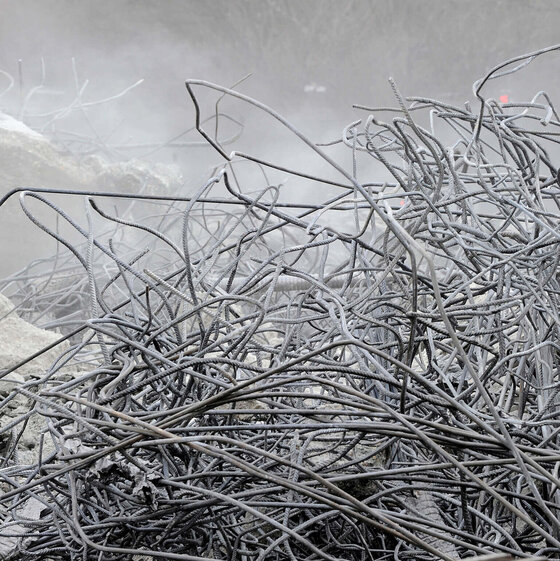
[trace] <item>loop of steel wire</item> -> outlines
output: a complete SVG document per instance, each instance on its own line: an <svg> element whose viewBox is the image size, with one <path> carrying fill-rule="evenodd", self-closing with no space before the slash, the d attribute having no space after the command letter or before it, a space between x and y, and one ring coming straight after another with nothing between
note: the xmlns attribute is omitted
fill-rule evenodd
<svg viewBox="0 0 560 561"><path fill-rule="evenodd" d="M17 536L20 559L129 559L136 554L165 559L286 560L460 559L493 552L505 558L560 555L560 469L559 238L560 192L556 159L560 120L549 97L541 92L531 102L504 104L481 97L480 112L424 98L403 99L394 84L397 108L368 108L367 118L351 123L337 140L318 146L270 108L238 92L195 79L185 84L196 109L196 128L226 161L192 197L83 192L66 193L85 201L81 216L66 212L51 189L17 189L24 216L58 242L56 255L33 263L1 283L22 318L59 332L60 357L48 370L29 377L1 398L0 408L13 416L1 426L1 536ZM199 99L200 91L243 100L274 118L339 177L334 179L239 152L227 154L215 136L204 130ZM246 190L238 179L238 166L253 166L261 182L280 170L311 189L314 203L285 202L277 182ZM38 457L21 454L20 443L30 418L42 420ZM393 178L386 182L358 182L376 164ZM344 146L353 159L349 171L328 152ZM32 500L38 509L34 519L20 513ZM326 184L337 193L323 197ZM16 367L0 373L7 380ZM478 83L477 96L488 77Z"/></svg>

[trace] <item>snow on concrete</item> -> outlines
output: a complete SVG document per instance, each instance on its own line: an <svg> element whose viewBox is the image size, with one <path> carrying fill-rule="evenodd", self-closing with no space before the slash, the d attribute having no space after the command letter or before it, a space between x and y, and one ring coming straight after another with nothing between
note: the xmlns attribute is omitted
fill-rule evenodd
<svg viewBox="0 0 560 561"><path fill-rule="evenodd" d="M7 114L0 112L0 127L3 131L12 132L25 135L34 139L35 140L47 141L45 137L39 133L30 128L26 124L19 120Z"/></svg>

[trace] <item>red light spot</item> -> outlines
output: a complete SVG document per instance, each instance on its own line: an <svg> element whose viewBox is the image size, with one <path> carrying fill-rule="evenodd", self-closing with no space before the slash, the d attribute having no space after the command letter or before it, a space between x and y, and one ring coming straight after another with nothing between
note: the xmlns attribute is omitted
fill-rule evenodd
<svg viewBox="0 0 560 561"><path fill-rule="evenodd" d="M400 202L400 206L404 206L405 202L405 200L401 200Z"/></svg>
<svg viewBox="0 0 560 561"><path fill-rule="evenodd" d="M504 104L509 102L509 95L505 94L506 95L501 95L499 98L500 102Z"/></svg>

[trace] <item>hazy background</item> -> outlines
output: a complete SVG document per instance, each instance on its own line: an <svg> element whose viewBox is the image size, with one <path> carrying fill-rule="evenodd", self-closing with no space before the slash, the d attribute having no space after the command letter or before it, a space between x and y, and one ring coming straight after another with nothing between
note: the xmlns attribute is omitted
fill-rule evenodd
<svg viewBox="0 0 560 561"><path fill-rule="evenodd" d="M53 88L72 88L71 57L75 57L81 79L89 79L88 96L109 95L143 78L145 82L126 98L119 110L123 128L142 132L155 131L174 135L192 123L192 110L182 82L187 78L201 78L228 86L250 72L254 75L240 89L272 105L304 128L317 129L343 127L352 116L351 103L380 105L394 101L386 78L393 76L404 95L426 95L459 104L471 96L471 84L488 69L506 58L560 42L560 3L556 0L143 0L0 0L0 68L17 76L17 61L22 58L24 87L37 84L43 56L46 67L47 84ZM558 55L550 55L543 73L528 71L511 93L515 98L538 88L557 89L560 77L549 69L558 67Z"/></svg>
<svg viewBox="0 0 560 561"><path fill-rule="evenodd" d="M560 42L560 2L556 0L99 0L0 0L0 69L10 73L18 82L10 94L0 99L0 110L17 115L24 97L41 82L42 61L45 69L44 88L32 98L29 108L35 111L62 107L73 100L77 91L88 81L82 97L87 101L114 95L143 78L143 83L115 102L91 110L89 124L72 114L59 122L60 130L103 138L105 142L118 146L167 141L193 126L194 112L183 83L186 78L202 78L228 87L249 73L253 74L238 89L274 107L316 142L335 138L347 123L365 114L352 109L353 103L375 106L396 104L387 79L392 76L403 94L434 97L458 105L472 98L472 83L501 60ZM293 149L290 139L259 112L241 104L227 101L223 109L246 125L245 135L231 148L251 151L264 158L315 170L307 154ZM521 73L490 84L485 91L489 97L507 94L511 100L527 100L543 88L557 101L560 96L559 53L541 57ZM220 157L207 148L188 147L169 150L120 152L122 157L143 155L151 160L178 164L184 173L184 191L192 192ZM217 96L201 92L207 115ZM181 141L201 141L197 133L187 133ZM234 125L224 135L237 131Z"/></svg>

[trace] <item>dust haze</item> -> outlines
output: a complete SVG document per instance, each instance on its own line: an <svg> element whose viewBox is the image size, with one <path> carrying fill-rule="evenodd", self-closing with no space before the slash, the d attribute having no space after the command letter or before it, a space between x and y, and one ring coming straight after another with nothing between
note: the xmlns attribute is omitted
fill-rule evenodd
<svg viewBox="0 0 560 561"><path fill-rule="evenodd" d="M304 129L334 129L347 123L353 103L380 105L395 102L386 79L393 76L404 95L421 95L459 103L472 96L471 84L490 67L507 58L557 42L560 7L555 1L498 0L494 1L416 0L358 0L342 2L335 0L277 1L269 0L153 1L133 0L2 0L0 24L0 68L17 76L19 59L23 60L23 88L30 88L40 81L41 57L45 60L47 84L52 90L69 90L73 84L71 60L74 56L80 76L89 80L88 97L110 95L144 78L143 82L110 117L122 120L123 134L130 131L148 136L158 133L173 135L192 125L192 110L182 81L187 78L199 78L228 86L252 72L241 90L273 106ZM547 91L558 85L558 76L538 76Z"/></svg>
<svg viewBox="0 0 560 561"><path fill-rule="evenodd" d="M105 99L132 88L113 102L93 106L84 111L69 111L57 120L57 129L71 151L80 151L80 138L98 139L116 150L103 156L113 161L133 158L177 166L182 172L181 191L192 194L222 158L203 142L194 127L194 111L183 81L194 77L229 87L249 75L236 89L273 107L313 141L324 142L337 138L348 123L363 116L352 104L371 106L396 105L388 80L392 76L402 94L431 97L457 105L473 98L472 83L500 61L556 42L560 8L557 2L510 0L485 1L427 0L420 1L260 0L166 1L130 0L0 0L0 69L15 78L14 88L0 98L0 111L14 116L43 115L71 104L80 88L86 101ZM224 124L224 137L242 135L226 149L249 152L264 159L313 173L332 173L298 145L288 133L261 112L245 103L225 98L220 109L236 120ZM549 71L559 62L556 53L539 60L519 74L488 85L486 93L490 96L508 95L511 100L527 100L543 88L557 99L559 75ZM315 192L288 183L282 192L284 197L312 200ZM52 131L48 118L27 118L27 124L49 136ZM203 114L211 115L217 96L202 91ZM13 227L2 233L8 245L16 241ZM17 232L17 244L25 244L26 231ZM0 93L5 89L7 78L0 74ZM2 191L18 186L12 177ZM160 148L174 138L177 142L170 148ZM385 180L382 175L368 180Z"/></svg>

